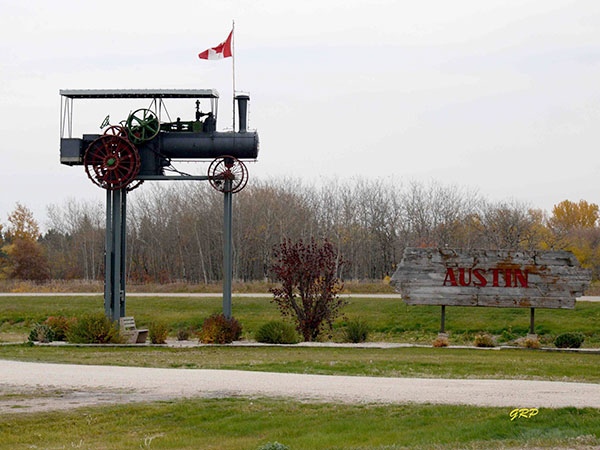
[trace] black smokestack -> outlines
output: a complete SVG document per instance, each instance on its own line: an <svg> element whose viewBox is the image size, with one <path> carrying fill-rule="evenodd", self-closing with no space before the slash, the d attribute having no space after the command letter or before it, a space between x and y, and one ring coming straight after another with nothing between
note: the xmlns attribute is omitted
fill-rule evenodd
<svg viewBox="0 0 600 450"><path fill-rule="evenodd" d="M239 117L239 132L247 132L247 106L249 99L249 95L244 94L240 94L235 97L238 103Z"/></svg>

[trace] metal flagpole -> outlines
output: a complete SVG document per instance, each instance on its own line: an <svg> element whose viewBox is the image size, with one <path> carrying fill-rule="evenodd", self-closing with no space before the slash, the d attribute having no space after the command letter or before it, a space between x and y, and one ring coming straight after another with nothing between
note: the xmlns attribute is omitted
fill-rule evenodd
<svg viewBox="0 0 600 450"><path fill-rule="evenodd" d="M232 120L232 131L235 132L235 115L236 117L235 110L235 31L234 33L235 27L235 22L236 21L232 20L232 69L233 77L232 75L233 83L233 89L232 96L233 98L232 103L233 107Z"/></svg>

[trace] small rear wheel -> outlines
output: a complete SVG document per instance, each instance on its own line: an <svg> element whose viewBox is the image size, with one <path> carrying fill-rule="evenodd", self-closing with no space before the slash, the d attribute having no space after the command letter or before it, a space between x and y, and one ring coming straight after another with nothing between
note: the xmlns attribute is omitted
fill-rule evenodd
<svg viewBox="0 0 600 450"><path fill-rule="evenodd" d="M248 172L244 163L235 157L225 155L212 161L208 170L209 181L212 187L218 191L235 193L239 192L246 186L248 179ZM225 183L226 179L231 183Z"/></svg>

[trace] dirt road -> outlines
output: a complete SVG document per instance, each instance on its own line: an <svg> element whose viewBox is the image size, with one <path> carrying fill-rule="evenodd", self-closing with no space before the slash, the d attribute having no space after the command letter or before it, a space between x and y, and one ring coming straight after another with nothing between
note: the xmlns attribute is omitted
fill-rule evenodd
<svg viewBox="0 0 600 450"><path fill-rule="evenodd" d="M26 399L18 396L0 396L0 411L15 411L15 404L29 411L65 408L106 403L144 401L200 396L205 397L232 396L287 397L305 400L317 400L356 403L364 402L464 404L482 406L553 408L570 406L600 408L600 384L539 381L509 380L395 378L293 374L224 370L148 368L35 363L0 360L0 392L28 394Z"/></svg>

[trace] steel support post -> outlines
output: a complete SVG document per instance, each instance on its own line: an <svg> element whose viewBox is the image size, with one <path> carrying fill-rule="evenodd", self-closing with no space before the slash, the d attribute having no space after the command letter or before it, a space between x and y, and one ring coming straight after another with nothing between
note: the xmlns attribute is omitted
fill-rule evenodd
<svg viewBox="0 0 600 450"><path fill-rule="evenodd" d="M110 190L106 190L106 219L105 242L105 276L104 299L105 314L107 318L112 319L112 278L113 270L112 265L113 249L112 245L113 241L112 232L112 193Z"/></svg>
<svg viewBox="0 0 600 450"><path fill-rule="evenodd" d="M232 318L232 301L231 297L232 291L232 191L231 193L232 184L232 180L225 180L224 185L224 219L223 242L223 313L226 318Z"/></svg>
<svg viewBox="0 0 600 450"><path fill-rule="evenodd" d="M530 308L530 334L533 335L535 334L535 308L531 307L533 308Z"/></svg>
<svg viewBox="0 0 600 450"><path fill-rule="evenodd" d="M107 191L106 223L105 260L105 284L104 299L105 313L108 318L113 321L117 321L125 315L125 281L126 275L125 271L126 267L125 263L126 251L126 189Z"/></svg>
<svg viewBox="0 0 600 450"><path fill-rule="evenodd" d="M122 250L121 244L122 232L121 228L122 224L121 217L122 210L121 209L121 190L113 190L113 220L112 224L113 228L113 277L111 303L112 321L118 321L120 316L121 270L121 248Z"/></svg>
<svg viewBox="0 0 600 450"><path fill-rule="evenodd" d="M126 202L127 192L124 187L121 191L121 236L120 240L121 244L120 259L121 259L120 268L120 279L121 281L119 301L119 318L125 316L125 311L126 301L125 297L126 293L126 277L127 273L126 256L127 249L126 242L127 244L126 233L127 232L126 225Z"/></svg>

